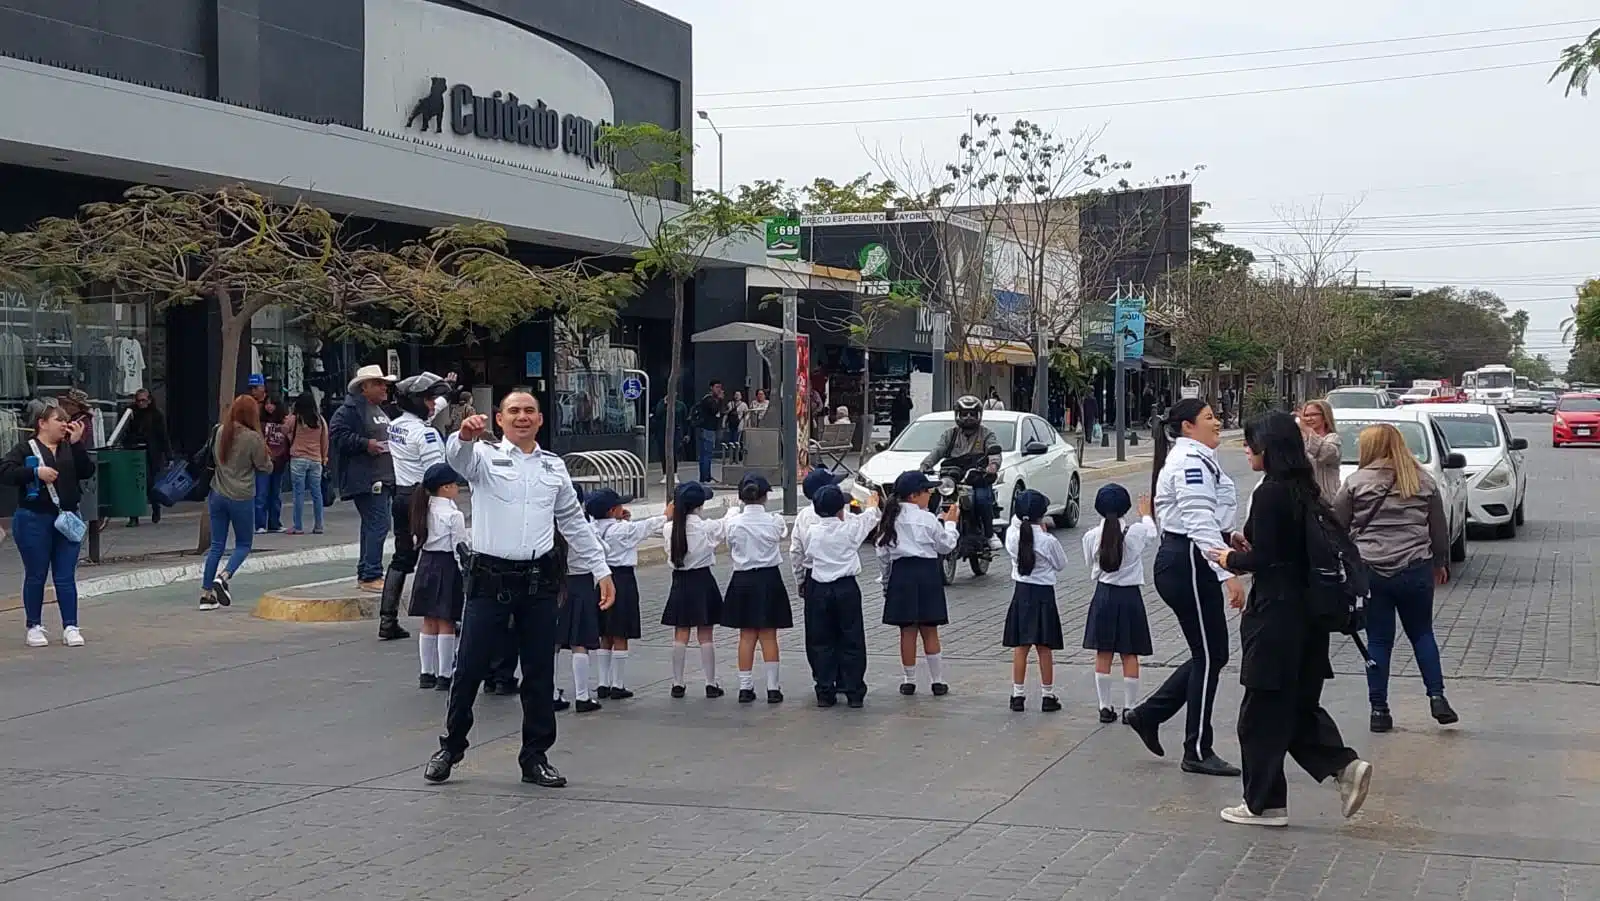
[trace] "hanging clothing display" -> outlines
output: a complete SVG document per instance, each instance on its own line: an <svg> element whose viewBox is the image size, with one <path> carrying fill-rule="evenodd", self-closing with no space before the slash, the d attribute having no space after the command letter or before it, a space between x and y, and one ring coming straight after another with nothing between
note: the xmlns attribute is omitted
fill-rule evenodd
<svg viewBox="0 0 1600 901"><path fill-rule="evenodd" d="M287 395L292 398L304 393L304 380L305 372L303 352L299 346L291 345L287 349L287 370L285 382L285 390Z"/></svg>
<svg viewBox="0 0 1600 901"><path fill-rule="evenodd" d="M114 392L121 397L131 395L144 388L145 359L142 347L137 339L126 337L110 338L115 364Z"/></svg>
<svg viewBox="0 0 1600 901"><path fill-rule="evenodd" d="M30 392L26 364L26 343L19 335L10 332L0 333L0 397L11 398L20 398L29 396ZM15 443L5 445L8 449Z"/></svg>

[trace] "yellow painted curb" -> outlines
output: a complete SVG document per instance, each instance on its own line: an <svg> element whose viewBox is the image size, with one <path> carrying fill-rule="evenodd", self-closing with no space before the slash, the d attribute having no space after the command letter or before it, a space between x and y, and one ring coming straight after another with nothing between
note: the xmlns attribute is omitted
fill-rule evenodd
<svg viewBox="0 0 1600 901"><path fill-rule="evenodd" d="M342 590L328 585L291 587L268 592L259 599L253 613L255 617L267 620L294 622L347 622L374 618L379 604L379 594L347 589Z"/></svg>

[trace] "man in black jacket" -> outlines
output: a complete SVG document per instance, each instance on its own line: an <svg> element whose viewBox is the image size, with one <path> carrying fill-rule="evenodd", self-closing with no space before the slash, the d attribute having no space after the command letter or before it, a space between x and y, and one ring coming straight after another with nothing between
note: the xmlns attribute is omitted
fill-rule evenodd
<svg viewBox="0 0 1600 901"><path fill-rule="evenodd" d="M913 408L913 404L906 387L902 386L891 399L890 408L891 440L897 437L909 424Z"/></svg>
<svg viewBox="0 0 1600 901"><path fill-rule="evenodd" d="M710 382L708 392L697 402L694 412L699 471L699 481L703 483L712 482L711 468L723 407L724 390L722 381L714 379Z"/></svg>
<svg viewBox="0 0 1600 901"><path fill-rule="evenodd" d="M361 517L360 546L357 568L358 583L363 590L381 594L383 582L383 547L390 528L390 505L395 484L393 466L388 450L390 420L384 408L393 377L385 375L380 365L361 366L347 387L349 395L329 420L329 437L333 452L339 458L338 487L340 499L353 500ZM397 602L391 606L386 598L380 613L380 636L386 639L406 638L407 634L398 624Z"/></svg>
<svg viewBox="0 0 1600 901"><path fill-rule="evenodd" d="M162 507L154 492L157 481L171 459L171 444L163 414L155 405L148 389L141 388L135 393L130 418L120 442L124 448L145 450L152 523L160 523ZM139 526L139 516L129 518L128 527Z"/></svg>

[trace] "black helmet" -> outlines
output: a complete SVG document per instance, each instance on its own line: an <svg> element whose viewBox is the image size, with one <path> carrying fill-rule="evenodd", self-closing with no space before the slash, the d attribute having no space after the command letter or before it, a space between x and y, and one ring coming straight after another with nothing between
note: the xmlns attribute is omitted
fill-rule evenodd
<svg viewBox="0 0 1600 901"><path fill-rule="evenodd" d="M981 421L982 415L982 403L977 397L970 395L963 395L956 400L953 406L953 410L956 423L965 431L971 431L976 428Z"/></svg>

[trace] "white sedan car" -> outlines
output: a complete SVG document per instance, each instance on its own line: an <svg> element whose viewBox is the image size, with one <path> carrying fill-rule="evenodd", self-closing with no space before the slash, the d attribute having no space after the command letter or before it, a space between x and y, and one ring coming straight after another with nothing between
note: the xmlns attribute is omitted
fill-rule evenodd
<svg viewBox="0 0 1600 901"><path fill-rule="evenodd" d="M1528 445L1527 439L1514 437L1502 414L1496 408L1483 404L1432 404L1417 408L1442 429L1451 450L1462 454L1467 462L1463 474L1468 487L1469 524L1493 528L1497 538L1512 538L1523 523L1527 481L1524 453Z"/></svg>
<svg viewBox="0 0 1600 901"><path fill-rule="evenodd" d="M1011 497L1027 487L1043 492L1051 501L1049 511L1057 526L1069 529L1077 524L1080 507L1081 480L1076 452L1046 420L1028 413L1012 411L984 411L981 424L991 430L1002 447L1001 466L995 488L999 510L994 523L1002 530L1010 518ZM855 500L864 502L875 485L890 485L902 472L918 469L944 433L956 425L952 411L930 413L913 421L886 449L872 456L846 486Z"/></svg>
<svg viewBox="0 0 1600 901"><path fill-rule="evenodd" d="M1430 404L1387 409L1349 410L1347 415L1336 415L1337 430L1341 438L1341 479L1347 479L1358 469L1360 432L1371 425L1385 423L1392 425L1399 431L1413 455L1440 488L1449 524L1451 562L1460 562L1466 559L1466 526L1468 518L1468 489L1463 474L1467 459L1461 454L1452 450L1443 432L1428 415Z"/></svg>

